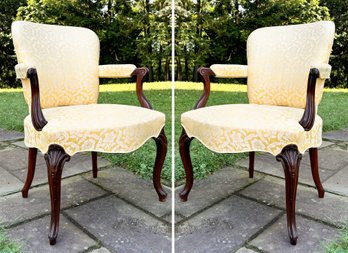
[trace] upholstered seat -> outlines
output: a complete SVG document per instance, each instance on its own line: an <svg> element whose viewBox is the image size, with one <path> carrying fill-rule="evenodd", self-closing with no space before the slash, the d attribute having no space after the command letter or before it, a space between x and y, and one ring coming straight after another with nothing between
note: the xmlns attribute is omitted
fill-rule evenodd
<svg viewBox="0 0 348 253"><path fill-rule="evenodd" d="M251 104L228 104L201 108L182 114L181 119L182 124L188 136L196 138L211 150L220 153L234 153L254 151L263 151L276 155L280 153L284 146L291 144L296 144L300 152L304 153L308 148L320 146L322 141L321 134L322 120L318 115L315 119L314 125L310 131L304 131L302 126L298 123L303 115L304 110L299 108Z"/></svg>
<svg viewBox="0 0 348 253"><path fill-rule="evenodd" d="M140 107L126 105L108 104L90 104L88 105L83 105L56 107L44 109L43 113L48 123L41 131L37 131L33 126L30 115L26 117L24 121L25 139L25 144L30 147L36 147L43 153L47 153L49 145L57 143L64 148L65 152L71 156L78 152L87 151L95 151L113 153L125 153L133 151L137 149L145 143L148 139L158 136L165 124L165 115L160 112Z"/></svg>

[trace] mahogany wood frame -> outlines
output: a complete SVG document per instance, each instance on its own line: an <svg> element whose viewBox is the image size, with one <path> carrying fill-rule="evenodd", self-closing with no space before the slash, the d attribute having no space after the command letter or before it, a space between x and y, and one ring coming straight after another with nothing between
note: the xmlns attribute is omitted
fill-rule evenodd
<svg viewBox="0 0 348 253"><path fill-rule="evenodd" d="M291 244L295 245L297 242L298 235L297 235L295 211L296 196L298 181L299 168L302 155L300 154L296 145L286 145L283 149L276 157L277 161L281 162L283 166L285 176L287 223L288 233ZM193 185L193 169L190 154L190 144L193 139L188 136L184 128L183 127L179 142L179 149L182 162L185 170L186 178L186 182L184 187L179 194L182 201L186 201ZM313 126L315 119L316 112L315 99L315 91L316 81L319 76L319 70L316 68L311 68L309 72L307 91L306 106L302 117L299 123L304 129L305 131L309 131ZM200 108L205 106L208 100L210 93L210 77L215 75L212 69L203 67L196 70L203 83L203 94L194 107L194 109ZM323 199L324 196L324 190L320 181L318 163L318 148L310 148L309 151L311 166L312 176L318 191L318 196ZM254 171L255 152L249 152L249 177L253 179Z"/></svg>
<svg viewBox="0 0 348 253"><path fill-rule="evenodd" d="M56 144L52 144L44 156L47 165L49 189L50 189L51 209L51 218L50 229L48 237L51 245L55 244L57 239L59 228L60 209L61 179L64 163L70 160L70 156L65 152L64 148ZM162 187L161 182L161 174L167 151L167 138L163 128L158 137L154 138L156 144L157 150L154 166L153 177L153 184L159 198L159 201L165 201L167 194ZM31 117L34 128L38 131L42 131L47 122L44 116L41 108L38 75L35 68L30 68L27 72L27 76L30 80L32 97L31 98ZM152 107L150 103L143 93L143 86L144 78L148 75L149 69L144 67L135 69L131 75L136 77L136 94L141 107L152 109ZM28 153L28 168L27 177L22 192L22 197L27 199L29 190L33 180L35 172L37 153L37 148L30 147ZM97 162L97 152L91 151L93 177L96 178L98 173Z"/></svg>

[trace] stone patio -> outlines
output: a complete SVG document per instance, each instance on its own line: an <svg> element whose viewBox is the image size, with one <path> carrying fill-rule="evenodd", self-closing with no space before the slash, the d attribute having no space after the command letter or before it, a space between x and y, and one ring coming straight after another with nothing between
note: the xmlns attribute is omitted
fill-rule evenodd
<svg viewBox="0 0 348 253"><path fill-rule="evenodd" d="M187 202L180 202L176 197L176 253L236 253L323 252L324 244L338 237L340 228L346 225L348 218L348 129L324 134L325 140L319 152L320 171L325 192L325 199L319 199L311 176L308 153L302 159L297 199L297 220L299 239L296 247L289 244L286 226L285 198L282 166L270 155L260 154L256 157L254 178L249 180L247 170L248 160L242 160L234 167L223 168L204 180L196 181ZM0 222L7 230L9 237L23 245L25 252L44 253L48 252L143 253L171 252L171 194L166 203L157 202L157 197L150 180L143 180L123 168L113 167L104 159L98 158L99 173L97 179L92 179L90 154L81 154L74 156L64 169L62 185L62 206L60 232L56 246L49 246L47 238L50 214L50 205L45 162L41 154L38 158L35 178L27 199L23 199L20 193L26 174L27 151L23 144L23 134L0 130ZM178 186L176 193L180 190Z"/></svg>
<svg viewBox="0 0 348 253"><path fill-rule="evenodd" d="M299 238L296 246L292 246L289 242L286 226L285 195L285 184L282 166L273 156L266 154L258 154L255 159L255 172L254 179L248 179L248 159L240 160L235 167L223 168L206 179L195 182L191 193L187 202L176 201L176 252L186 253L302 253L323 252L326 244L339 236L340 229L348 223L348 129L324 134L324 140L319 152L319 159L320 173L326 193L323 199L318 199L311 173L308 152L304 156L301 163L299 183L297 198L297 223ZM180 186L175 191L179 192Z"/></svg>
<svg viewBox="0 0 348 253"><path fill-rule="evenodd" d="M23 133L11 132L0 130L0 225L6 228L9 237L23 246L23 252L44 253L56 252L63 253L85 252L102 253L154 252L158 253L171 252L171 227L170 223L171 211L171 194L166 202L159 202L151 181L141 179L125 169L110 166L109 162L99 157L98 162L99 173L97 179L92 179L91 164L91 157L87 152L73 156L69 162L64 166L62 185L60 230L56 246L50 246L47 238L50 216L50 202L46 166L43 156L39 153L34 180L27 199L23 199L20 192L26 178L27 164L27 150L23 143ZM169 194L170 189L166 189Z"/></svg>

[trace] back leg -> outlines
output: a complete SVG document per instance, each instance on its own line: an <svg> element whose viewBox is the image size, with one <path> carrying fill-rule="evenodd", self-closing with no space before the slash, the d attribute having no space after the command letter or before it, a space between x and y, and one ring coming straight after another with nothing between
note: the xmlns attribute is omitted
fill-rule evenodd
<svg viewBox="0 0 348 253"><path fill-rule="evenodd" d="M97 152L93 152L92 150L91 154L92 160L92 166L93 178L97 178L98 171L97 162Z"/></svg>
<svg viewBox="0 0 348 253"><path fill-rule="evenodd" d="M249 178L253 178L254 174L254 164L255 156L255 152L249 152Z"/></svg>
<svg viewBox="0 0 348 253"><path fill-rule="evenodd" d="M325 192L320 180L318 162L318 148L310 148L309 151L311 167L312 176L317 189L319 198L323 198Z"/></svg>
<svg viewBox="0 0 348 253"><path fill-rule="evenodd" d="M28 192L32 183L35 172L36 163L37 153L37 148L29 148L28 155L28 168L26 180L24 185L22 189L22 196L23 198L27 198L28 196Z"/></svg>

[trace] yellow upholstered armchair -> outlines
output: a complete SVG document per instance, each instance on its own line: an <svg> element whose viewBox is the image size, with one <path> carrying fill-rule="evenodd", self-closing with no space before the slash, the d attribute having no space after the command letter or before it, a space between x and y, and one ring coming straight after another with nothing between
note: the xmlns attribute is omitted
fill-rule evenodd
<svg viewBox="0 0 348 253"><path fill-rule="evenodd" d="M183 130L179 142L180 153L186 174L186 185L180 193L181 200L186 201L193 184L193 173L189 147L193 138L197 139L208 148L219 153L228 153L249 152L249 176L253 177L255 151L268 152L276 156L276 159L282 163L285 174L287 221L288 233L292 244L296 244L298 238L296 229L295 212L295 205L300 161L304 152L309 148L312 174L320 198L324 196L324 190L321 184L318 171L318 148L322 142L322 120L316 112L323 93L324 80L330 76L331 67L328 63L334 36L334 23L329 20L307 24L260 28L251 33L247 41L247 66L239 65L213 65L209 68L200 68L198 72L202 79L204 86L204 91L202 96L196 104L194 110L183 113L181 119ZM231 104L205 107L210 93L210 75L219 78L247 78L247 87L249 104Z"/></svg>
<svg viewBox="0 0 348 253"><path fill-rule="evenodd" d="M12 33L18 64L15 68L17 76L22 82L25 99L30 109L30 114L24 119L25 144L29 147L28 174L21 194L26 198L33 179L38 149L43 153L47 164L49 185L51 201L51 222L49 234L50 244L55 244L59 227L61 180L61 176L64 164L73 155L78 152L87 151L92 151L92 162L93 176L97 178L97 152L120 153L126 153L136 150L152 137L158 146L153 175L153 183L160 201L164 201L167 196L160 183L160 176L167 150L167 141L164 131L165 117L163 113L153 110L149 102L143 94L143 81L148 72L148 68L137 68L133 65L107 65L99 66L99 39L93 31L85 28L40 24L22 21L17 21L12 24ZM136 93L141 107L113 104L97 104L99 92L99 78L128 78L136 75Z"/></svg>

